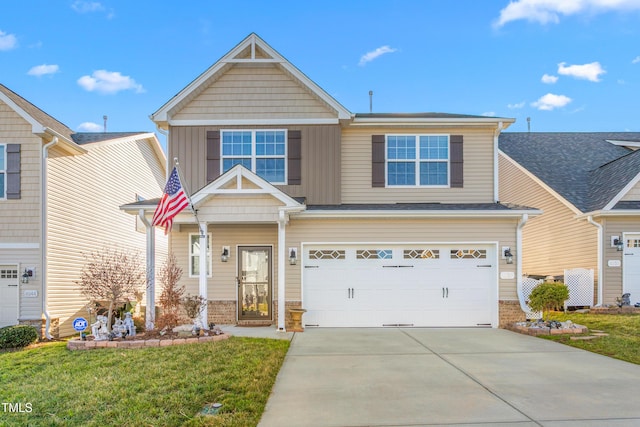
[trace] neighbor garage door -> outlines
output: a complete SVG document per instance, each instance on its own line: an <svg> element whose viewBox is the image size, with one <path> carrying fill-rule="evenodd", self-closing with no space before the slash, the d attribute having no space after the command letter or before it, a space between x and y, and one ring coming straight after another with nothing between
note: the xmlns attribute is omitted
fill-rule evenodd
<svg viewBox="0 0 640 427"><path fill-rule="evenodd" d="M356 245L304 245L303 288L303 305L307 310L304 318L305 326L333 327L373 327L402 325L413 326L491 326L497 304L497 278L495 246L486 244L458 245L435 244L415 245Z"/></svg>
<svg viewBox="0 0 640 427"><path fill-rule="evenodd" d="M0 265L0 327L18 324L18 270L15 265L11 266Z"/></svg>

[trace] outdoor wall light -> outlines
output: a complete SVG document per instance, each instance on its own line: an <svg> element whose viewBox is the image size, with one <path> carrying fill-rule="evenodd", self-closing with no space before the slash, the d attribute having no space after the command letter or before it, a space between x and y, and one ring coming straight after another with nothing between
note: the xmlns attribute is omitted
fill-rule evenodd
<svg viewBox="0 0 640 427"><path fill-rule="evenodd" d="M508 247L505 249L503 254L507 264L513 264L513 255L510 249Z"/></svg>
<svg viewBox="0 0 640 427"><path fill-rule="evenodd" d="M617 251L623 251L624 249L624 240L622 237L616 236L616 237L613 242L614 246L616 247Z"/></svg>
<svg viewBox="0 0 640 427"><path fill-rule="evenodd" d="M26 269L25 268L24 272L21 277L21 283L26 284L30 283L29 282L29 279L30 275L28 270Z"/></svg>
<svg viewBox="0 0 640 427"><path fill-rule="evenodd" d="M221 261L223 262L227 262L229 258L230 254L229 247L227 246L223 246L223 249L221 255Z"/></svg>
<svg viewBox="0 0 640 427"><path fill-rule="evenodd" d="M290 265L296 265L297 263L297 248L289 248L289 261Z"/></svg>

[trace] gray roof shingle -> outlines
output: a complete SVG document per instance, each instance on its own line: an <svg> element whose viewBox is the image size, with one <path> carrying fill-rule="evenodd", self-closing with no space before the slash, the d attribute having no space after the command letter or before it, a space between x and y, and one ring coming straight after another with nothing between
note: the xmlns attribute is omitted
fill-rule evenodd
<svg viewBox="0 0 640 427"><path fill-rule="evenodd" d="M627 141L640 141L640 133L634 132L549 133L505 133L500 134L499 141L500 150L510 157L553 189L582 212L588 212L604 208L640 171L640 151L636 151L607 142L608 140Z"/></svg>

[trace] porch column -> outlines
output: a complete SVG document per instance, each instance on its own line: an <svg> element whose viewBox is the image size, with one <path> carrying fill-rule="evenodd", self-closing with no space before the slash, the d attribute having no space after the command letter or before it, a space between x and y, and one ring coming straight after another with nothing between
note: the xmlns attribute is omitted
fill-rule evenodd
<svg viewBox="0 0 640 427"><path fill-rule="evenodd" d="M200 319L201 325L204 329L208 329L208 287L207 281L208 259L207 242L208 236L207 231L207 223L202 221L199 225L200 234L199 243L200 252L199 259L199 292L200 296L207 300L207 304L202 311Z"/></svg>
<svg viewBox="0 0 640 427"><path fill-rule="evenodd" d="M146 299L145 322L145 326L146 330L153 330L155 327L155 227L153 227L147 219L143 210L139 210L138 216L145 226L146 232L146 280L147 284L146 289Z"/></svg>
<svg viewBox="0 0 640 427"><path fill-rule="evenodd" d="M278 293L277 302L278 300L278 316L277 323L279 331L285 331L285 261L287 258L285 242L286 215L284 211L279 211L278 230L278 273L277 277Z"/></svg>

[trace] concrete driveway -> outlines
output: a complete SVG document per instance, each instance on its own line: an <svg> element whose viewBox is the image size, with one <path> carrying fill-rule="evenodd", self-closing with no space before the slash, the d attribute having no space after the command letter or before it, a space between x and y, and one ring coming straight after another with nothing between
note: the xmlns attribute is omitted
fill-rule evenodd
<svg viewBox="0 0 640 427"><path fill-rule="evenodd" d="M497 426L640 426L640 366L616 360L544 340L498 329L433 329L427 328L341 329L311 329L295 334L259 427L313 426L414 426L449 425Z"/></svg>

